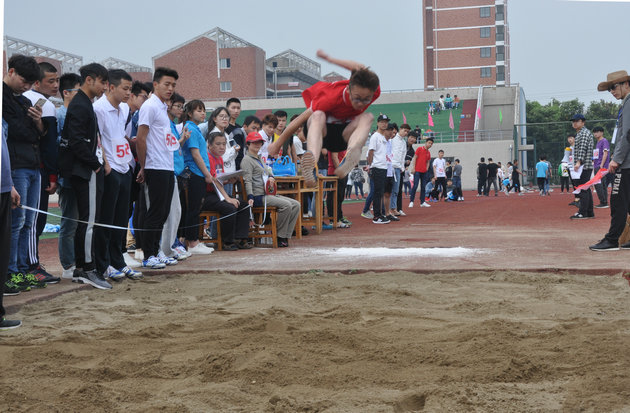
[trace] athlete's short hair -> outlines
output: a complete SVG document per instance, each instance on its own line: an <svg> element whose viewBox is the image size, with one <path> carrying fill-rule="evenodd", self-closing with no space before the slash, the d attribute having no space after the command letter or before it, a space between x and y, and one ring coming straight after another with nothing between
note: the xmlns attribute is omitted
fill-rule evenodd
<svg viewBox="0 0 630 413"><path fill-rule="evenodd" d="M360 68L362 69L353 70L349 82L350 86L355 86L363 87L373 92L377 90L380 84L378 76L372 71L368 68Z"/></svg>

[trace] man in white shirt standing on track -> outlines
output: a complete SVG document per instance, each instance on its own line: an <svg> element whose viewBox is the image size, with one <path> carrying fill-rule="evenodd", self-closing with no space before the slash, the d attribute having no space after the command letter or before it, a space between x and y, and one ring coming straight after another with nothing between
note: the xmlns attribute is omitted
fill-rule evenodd
<svg viewBox="0 0 630 413"><path fill-rule="evenodd" d="M140 107L137 138L138 161L140 165L137 181L144 184L144 192L147 202L147 212L139 227L147 231L142 238L142 247L144 254L143 267L154 269L164 268L166 264L158 258L158 254L163 226L170 212L170 205L174 188L174 163L173 152L179 149L179 143L176 136L171 132L170 121L167 112L168 107L167 103L174 92L178 75L175 70L158 66L155 71L153 78L154 94Z"/></svg>
<svg viewBox="0 0 630 413"><path fill-rule="evenodd" d="M433 168L434 176L436 180L435 186L438 194L441 186L442 192L441 198L446 199L447 188L446 171L446 162L444 158L444 150L438 150L438 158L434 159L433 164Z"/></svg>
<svg viewBox="0 0 630 413"><path fill-rule="evenodd" d="M121 69L115 69L108 72L108 89L106 94L96 101L93 105L101 135L101 142L106 159L104 184L103 201L101 208L100 223L127 228L128 207L131 188L132 172L129 164L132 158L130 146L125 136L125 123L129 114L129 106L120 104L129 100L131 94L132 78L127 72ZM99 237L102 248L95 250L95 262L97 271L114 280L119 280L126 276L133 279L141 278L142 274L127 266L123 257L122 247L123 237L126 231L103 227L95 227L95 237Z"/></svg>

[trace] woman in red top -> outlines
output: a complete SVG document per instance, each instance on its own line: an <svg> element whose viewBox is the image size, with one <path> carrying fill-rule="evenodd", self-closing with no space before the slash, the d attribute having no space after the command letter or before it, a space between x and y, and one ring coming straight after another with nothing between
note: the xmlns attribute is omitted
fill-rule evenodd
<svg viewBox="0 0 630 413"><path fill-rule="evenodd" d="M226 251L234 251L240 249L248 249L252 247L248 242L249 214L247 204L229 196L221 184L217 183L216 185L209 185L207 193L203 203L202 210L207 211L216 211L220 213L221 217L222 249ZM207 142L209 151L208 152L210 167L210 172L215 179L218 173L223 173L223 161L222 157L226 150L227 141L223 132L211 132L208 136Z"/></svg>

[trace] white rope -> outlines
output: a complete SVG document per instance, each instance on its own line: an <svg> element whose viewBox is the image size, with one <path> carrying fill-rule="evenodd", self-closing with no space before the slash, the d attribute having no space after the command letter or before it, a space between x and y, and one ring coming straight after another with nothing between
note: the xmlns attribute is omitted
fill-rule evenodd
<svg viewBox="0 0 630 413"><path fill-rule="evenodd" d="M19 205L18 207L23 209L37 212L51 216L84 224L98 226L106 228L123 230L127 230L127 227L123 227L87 221L80 220L66 217L60 215L30 207L23 205ZM247 204L245 207L230 214L221 217L215 220L218 221L222 220L237 214L241 211L252 208ZM142 229L134 228L133 231L162 231L162 229ZM197 227L205 225L201 222L200 224L182 227L179 227L179 229L183 229Z"/></svg>

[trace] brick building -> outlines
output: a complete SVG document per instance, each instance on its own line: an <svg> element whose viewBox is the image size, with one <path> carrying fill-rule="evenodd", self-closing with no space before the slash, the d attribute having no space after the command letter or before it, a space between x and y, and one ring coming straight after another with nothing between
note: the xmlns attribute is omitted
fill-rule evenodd
<svg viewBox="0 0 630 413"><path fill-rule="evenodd" d="M188 100L196 99L209 100L226 100L233 96L245 98L262 97L266 95L265 86L265 54L264 50L217 27L165 52L153 57L153 68L164 66L177 70L179 76L176 91Z"/></svg>
<svg viewBox="0 0 630 413"><path fill-rule="evenodd" d="M323 76L323 80L327 82L333 82L343 80L347 80L348 78L334 71L331 72Z"/></svg>
<svg viewBox="0 0 630 413"><path fill-rule="evenodd" d="M135 64L111 57L110 57L100 62L100 63L108 69L122 69L126 71L132 77L134 81L147 82L152 81L152 68L140 66Z"/></svg>
<svg viewBox="0 0 630 413"><path fill-rule="evenodd" d="M425 73L424 77L425 89L431 89L489 85L503 86L510 83L509 31L507 21L507 0L423 0L424 58Z"/></svg>
<svg viewBox="0 0 630 413"><path fill-rule="evenodd" d="M289 49L266 60L266 91L268 97L300 97L302 92L306 89L322 79L321 74L321 65L314 61L290 49Z"/></svg>

